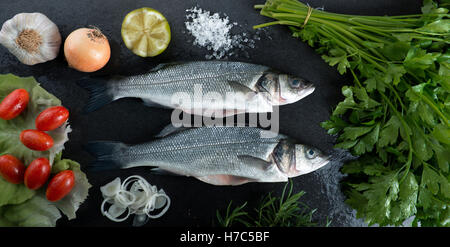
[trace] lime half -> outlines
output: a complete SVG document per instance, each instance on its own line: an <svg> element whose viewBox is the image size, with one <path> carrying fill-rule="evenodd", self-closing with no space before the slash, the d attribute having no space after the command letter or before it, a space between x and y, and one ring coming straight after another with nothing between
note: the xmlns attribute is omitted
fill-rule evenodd
<svg viewBox="0 0 450 247"><path fill-rule="evenodd" d="M127 48L131 50L134 53L142 57L151 57L159 55L166 49L170 42L171 34L169 25L165 17L159 12L151 8L145 7L132 11L126 15L123 21L121 30L122 38Z"/></svg>

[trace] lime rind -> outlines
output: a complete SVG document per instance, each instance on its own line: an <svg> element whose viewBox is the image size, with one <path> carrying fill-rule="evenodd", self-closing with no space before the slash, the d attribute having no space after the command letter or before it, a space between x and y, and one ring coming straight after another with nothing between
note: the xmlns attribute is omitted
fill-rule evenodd
<svg viewBox="0 0 450 247"><path fill-rule="evenodd" d="M127 48L137 55L143 57L151 57L156 56L165 51L169 44L171 39L171 33L169 24L164 16L159 12L151 8L144 7L144 8L137 9L132 11L126 15L122 23L122 31L121 29L122 38Z"/></svg>

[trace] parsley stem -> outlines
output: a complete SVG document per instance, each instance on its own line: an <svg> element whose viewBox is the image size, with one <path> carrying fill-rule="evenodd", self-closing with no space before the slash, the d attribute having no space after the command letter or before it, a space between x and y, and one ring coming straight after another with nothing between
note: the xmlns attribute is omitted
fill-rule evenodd
<svg viewBox="0 0 450 247"><path fill-rule="evenodd" d="M353 27L348 27L351 31L362 37L372 41L384 44L388 42L385 40L380 39L372 35L370 35L360 31L357 29Z"/></svg>
<svg viewBox="0 0 450 247"><path fill-rule="evenodd" d="M336 42L340 42L342 40L345 44L344 51L346 51L348 47L351 47L356 50L361 50L356 44L348 39L340 33L333 29L327 26L322 26L322 29L326 29L327 31L333 35L338 36L341 40L335 38L334 37L334 36L330 36L329 38L332 39L334 38L335 43Z"/></svg>
<svg viewBox="0 0 450 247"><path fill-rule="evenodd" d="M445 116L433 102L433 101L428 98L428 96L424 95L414 92L414 90L410 90L415 93L414 94L422 99L427 105L431 107L433 111L434 111L440 116L441 120L445 124L449 127L450 127L450 123L446 116ZM415 75L411 73L407 73L411 76L417 81L420 81L420 79ZM410 82L408 86L408 89L412 89L410 85L414 85Z"/></svg>
<svg viewBox="0 0 450 247"><path fill-rule="evenodd" d="M423 14L412 14L410 15L404 15L392 16L389 18L403 18L407 20L407 19L414 18L419 18L423 17ZM446 18L450 17L450 15L449 14L445 14L445 16L444 14L434 13L429 13L425 15L430 16L440 16L445 17L443 16L448 17ZM442 3L441 5L443 5Z"/></svg>
<svg viewBox="0 0 450 247"><path fill-rule="evenodd" d="M424 101L440 116L442 121L448 126L446 127L450 127L450 125L449 121L445 116L438 108L426 95L415 93L418 96Z"/></svg>
<svg viewBox="0 0 450 247"><path fill-rule="evenodd" d="M328 21L320 19L314 17L310 17L310 20L313 21L327 25L334 28L333 32L338 35L347 42L350 46L352 46L356 49L363 51L363 49L359 48L346 38L342 35L345 35L362 47L365 47L379 57L383 58L385 57L373 48L369 46L365 43L357 36L352 32L360 32L356 30L348 30L348 27L341 25L343 24L336 23L332 23ZM339 33L336 31L340 31L341 34L337 34Z"/></svg>
<svg viewBox="0 0 450 247"><path fill-rule="evenodd" d="M381 71L381 72L386 73L387 71L387 69L383 66L373 60L373 59L368 56L366 57L364 57L364 59L371 63Z"/></svg>
<svg viewBox="0 0 450 247"><path fill-rule="evenodd" d="M255 29L261 28L273 25L288 25L300 27L300 26L297 22L289 21L272 21L274 22L270 22L258 25L253 26L254 30Z"/></svg>
<svg viewBox="0 0 450 247"><path fill-rule="evenodd" d="M401 184L406 177L410 169L412 162L413 148L410 134L408 132L408 126L405 121L403 117L396 109L392 104L391 102L383 92L379 91L380 94L386 102L391 108L391 109L399 119L401 123L403 126L405 134L407 138L407 142L409 147L408 159L406 163L405 164L406 168L405 173L401 179L400 182Z"/></svg>
<svg viewBox="0 0 450 247"><path fill-rule="evenodd" d="M392 91L399 102L401 107L403 107L401 108L407 110L406 106L403 103L401 98L397 92L393 86L392 88L392 85L385 83L386 86Z"/></svg>
<svg viewBox="0 0 450 247"><path fill-rule="evenodd" d="M448 35L447 33L441 33L425 32L414 29L388 29L388 31L394 33L394 32L403 33L416 33L424 35L442 36L444 36L444 37Z"/></svg>
<svg viewBox="0 0 450 247"><path fill-rule="evenodd" d="M349 46L350 46L354 47L353 46L352 44L347 44L340 40L336 39L335 41L337 45L338 45L345 50L349 48ZM327 28L324 29L318 29L317 32L321 34L326 37L333 34L330 34L330 32L332 31ZM344 39L345 40L348 42L349 42L348 40Z"/></svg>
<svg viewBox="0 0 450 247"><path fill-rule="evenodd" d="M448 41L444 39L437 38L431 37L419 36L413 35L415 36L410 36L414 39L428 40L440 42L444 42L449 43L450 41Z"/></svg>
<svg viewBox="0 0 450 247"><path fill-rule="evenodd" d="M388 38L392 38L392 36L389 32L385 32L387 31L381 29L375 28L358 23L356 23L354 24L357 25L350 28L358 30L360 29L374 33Z"/></svg>
<svg viewBox="0 0 450 247"><path fill-rule="evenodd" d="M356 83L357 83L360 88L364 88L363 87L355 73L353 69L350 68L350 70L354 78Z"/></svg>

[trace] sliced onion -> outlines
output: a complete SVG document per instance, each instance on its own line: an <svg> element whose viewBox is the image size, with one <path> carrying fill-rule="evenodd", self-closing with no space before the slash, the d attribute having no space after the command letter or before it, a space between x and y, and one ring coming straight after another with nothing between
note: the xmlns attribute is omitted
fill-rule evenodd
<svg viewBox="0 0 450 247"><path fill-rule="evenodd" d="M165 197L160 196L156 198L155 205L155 209L159 209L163 207L166 204L167 200ZM165 194L165 192L161 189L159 194Z"/></svg>
<svg viewBox="0 0 450 247"><path fill-rule="evenodd" d="M170 199L162 189L158 191L157 187L150 184L142 177L137 175L134 175L129 177L120 184L120 178L117 178L111 182L100 188L104 198L101 207L102 214L114 221L119 222L126 220L131 214L135 214L143 219L147 217L152 218L158 218L166 213L170 205ZM151 212L163 208L158 214L152 215ZM106 203L112 204L107 211L104 208ZM127 212L123 218L118 218L126 212Z"/></svg>
<svg viewBox="0 0 450 247"><path fill-rule="evenodd" d="M166 206L159 214L155 215L151 215L150 212L151 211L147 211L146 213L149 218L154 218L152 219L158 218L165 214L167 211L169 207L171 202L169 197L165 194L159 194L156 196L160 197L164 197L165 198L167 202ZM153 201L156 202L156 200Z"/></svg>
<svg viewBox="0 0 450 247"><path fill-rule="evenodd" d="M121 182L119 177L116 178L116 179L100 188L100 189L102 193L103 197L112 197L120 190Z"/></svg>
<svg viewBox="0 0 450 247"><path fill-rule="evenodd" d="M118 218L118 216L114 216L109 213L109 212L104 209L105 203L108 202L108 199L105 199L102 203L101 208L102 214L111 220L116 222L120 222L124 221L128 218L130 214L129 209L126 216L122 218Z"/></svg>
<svg viewBox="0 0 450 247"><path fill-rule="evenodd" d="M117 218L124 213L127 209L126 207L122 207L118 206L115 204L113 204L113 206L112 204L108 210L108 212L112 217Z"/></svg>

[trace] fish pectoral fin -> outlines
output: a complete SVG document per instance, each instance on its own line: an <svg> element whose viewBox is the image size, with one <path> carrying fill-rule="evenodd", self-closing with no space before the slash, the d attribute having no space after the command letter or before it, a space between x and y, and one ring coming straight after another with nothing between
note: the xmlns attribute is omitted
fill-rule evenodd
<svg viewBox="0 0 450 247"><path fill-rule="evenodd" d="M172 176L183 176L179 174L177 174L177 173L166 170L159 168L152 168L151 170L150 168L150 173L153 174L157 175Z"/></svg>
<svg viewBox="0 0 450 247"><path fill-rule="evenodd" d="M228 117L233 116L238 114L242 114L248 112L245 110L239 109L235 109L233 110L223 110L222 116L224 117Z"/></svg>
<svg viewBox="0 0 450 247"><path fill-rule="evenodd" d="M245 94L251 93L256 94L257 92L250 88L238 82L230 80L227 80L228 83L231 88L236 92L241 92Z"/></svg>
<svg viewBox="0 0 450 247"><path fill-rule="evenodd" d="M224 175L221 174L217 175L213 175L197 177L196 178L201 181L209 184L216 185L241 185L250 182L256 182L256 180L249 178L231 175Z"/></svg>
<svg viewBox="0 0 450 247"><path fill-rule="evenodd" d="M273 164L273 163L263 159L256 157L248 155L238 155L238 159L242 162L248 165L259 168L265 171L269 169L270 169Z"/></svg>
<svg viewBox="0 0 450 247"><path fill-rule="evenodd" d="M244 85L238 82L228 80L229 85L233 89L235 93L238 92L245 94L243 99L248 103L246 104L252 104L254 108L256 105L258 109L257 113L258 112L271 112L272 104L272 100L271 95L267 92L259 92ZM267 105L268 105L270 109L261 109L261 107ZM268 107L263 107L266 108Z"/></svg>

